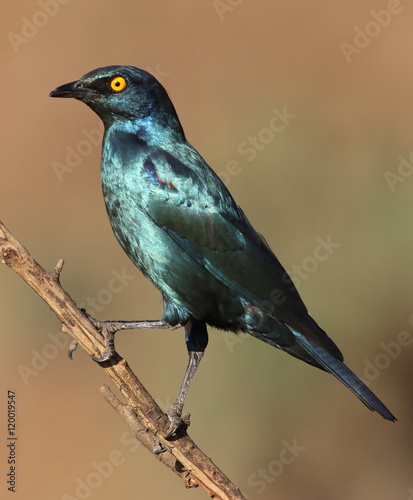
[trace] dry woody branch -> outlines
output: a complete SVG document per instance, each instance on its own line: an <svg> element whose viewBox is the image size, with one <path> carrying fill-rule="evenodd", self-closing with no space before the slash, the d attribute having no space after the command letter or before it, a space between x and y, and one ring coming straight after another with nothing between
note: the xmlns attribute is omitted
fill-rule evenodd
<svg viewBox="0 0 413 500"><path fill-rule="evenodd" d="M184 429L176 439L169 441L164 438L168 428L168 419L132 371L126 361L117 354L110 361L102 364L96 364L96 369L102 368L117 387L127 402L123 403L104 385L101 391L108 402L119 414L131 429L138 440L160 461L180 477L187 488L201 486L212 498L220 500L246 500L238 489L195 444ZM103 338L90 321L61 286L59 279L64 263L61 259L52 272L48 272L37 263L30 254L0 221L0 253L2 262L19 275L47 304L62 325L62 330L72 335L90 356L95 356L104 350Z"/></svg>

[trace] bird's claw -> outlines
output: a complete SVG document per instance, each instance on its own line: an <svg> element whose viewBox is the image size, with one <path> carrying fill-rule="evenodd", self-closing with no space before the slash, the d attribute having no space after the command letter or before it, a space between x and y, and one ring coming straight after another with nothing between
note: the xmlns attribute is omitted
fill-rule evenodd
<svg viewBox="0 0 413 500"><path fill-rule="evenodd" d="M115 353L114 340L114 335L115 334L103 327L100 332L104 339L105 349L100 357L93 356L92 358L94 362L101 363L110 360Z"/></svg>
<svg viewBox="0 0 413 500"><path fill-rule="evenodd" d="M70 360L73 360L73 354L76 349L77 349L78 343L76 340L73 340L70 344L68 350L68 356Z"/></svg>
<svg viewBox="0 0 413 500"><path fill-rule="evenodd" d="M117 329L113 328L111 322L99 321L92 317L86 310L82 308L81 311L88 319L93 325L102 337L104 341L105 347L104 351L100 357L94 356L93 355L92 360L98 363L102 363L108 361L113 356L115 352L114 343L114 335Z"/></svg>
<svg viewBox="0 0 413 500"><path fill-rule="evenodd" d="M93 325L98 331L100 333L104 336L102 330L104 329L105 323L106 322L98 320L93 317L83 308L80 309L84 316L88 317L87 318Z"/></svg>
<svg viewBox="0 0 413 500"><path fill-rule="evenodd" d="M113 355L113 352L112 352L107 349L105 349L101 357L93 356L92 355L92 360L99 364L103 363L110 360Z"/></svg>
<svg viewBox="0 0 413 500"><path fill-rule="evenodd" d="M167 451L167 449L163 447L161 443L157 440L155 440L153 445L152 449L154 453L154 454L158 455Z"/></svg>
<svg viewBox="0 0 413 500"><path fill-rule="evenodd" d="M183 404L179 403L174 403L170 408L167 413L168 418L170 422L168 432L165 436L165 440L169 440L180 430L184 430L188 427L190 423L189 421L190 415L186 413L182 415Z"/></svg>

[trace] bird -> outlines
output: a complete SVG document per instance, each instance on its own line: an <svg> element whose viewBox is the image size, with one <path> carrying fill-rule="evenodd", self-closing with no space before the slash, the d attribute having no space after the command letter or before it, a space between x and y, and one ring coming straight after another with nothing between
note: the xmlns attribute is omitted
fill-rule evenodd
<svg viewBox="0 0 413 500"><path fill-rule="evenodd" d="M166 438L171 439L183 425L182 412L188 390L208 343L208 326L227 331L246 333L336 377L370 409L391 422L397 419L379 399L344 363L342 352L310 315L293 282L263 237L253 227L220 178L187 140L173 103L163 85L150 72L131 66L116 65L98 68L87 73L78 80L58 87L50 93L51 97L74 98L86 104L100 117L104 125L101 165L101 179L104 201L114 235L127 255L148 280L160 291L163 301L163 319L151 321L99 322L99 326L106 325L106 352L97 361L103 362L113 356L113 333L118 330L132 328L184 328L189 360L177 399L167 413L170 424Z"/></svg>

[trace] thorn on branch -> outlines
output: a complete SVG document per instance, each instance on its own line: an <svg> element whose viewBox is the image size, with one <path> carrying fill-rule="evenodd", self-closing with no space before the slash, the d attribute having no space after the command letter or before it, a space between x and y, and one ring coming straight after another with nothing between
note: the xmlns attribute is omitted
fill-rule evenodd
<svg viewBox="0 0 413 500"><path fill-rule="evenodd" d="M64 265L64 261L63 259L59 259L56 265L52 274L52 276L60 285L60 276L62 269Z"/></svg>

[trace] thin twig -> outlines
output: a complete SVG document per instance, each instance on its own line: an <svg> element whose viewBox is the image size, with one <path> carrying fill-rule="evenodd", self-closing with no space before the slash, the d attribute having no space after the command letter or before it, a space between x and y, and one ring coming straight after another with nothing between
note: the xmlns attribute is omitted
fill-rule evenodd
<svg viewBox="0 0 413 500"><path fill-rule="evenodd" d="M164 437L168 428L168 419L132 371L126 361L116 354L109 362L94 365L102 368L116 385L126 400L126 404L122 403L106 388L102 389L104 396L130 427L139 441L157 458L179 476L187 487L201 486L213 499L228 500L246 500L238 489L195 444L184 430L179 438L168 442ZM28 283L47 304L61 323L63 331L69 332L87 352L91 356L99 355L97 349L102 352L104 348L101 336L90 321L76 305L70 296L61 287L59 280L64 261L59 260L54 270L49 273L41 267L0 221L0 254L2 261Z"/></svg>

